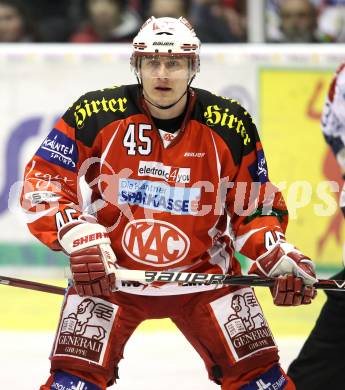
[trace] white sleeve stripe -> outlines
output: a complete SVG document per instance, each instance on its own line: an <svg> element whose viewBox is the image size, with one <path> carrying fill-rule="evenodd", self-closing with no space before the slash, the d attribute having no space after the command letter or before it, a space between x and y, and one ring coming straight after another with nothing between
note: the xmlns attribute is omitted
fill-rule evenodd
<svg viewBox="0 0 345 390"><path fill-rule="evenodd" d="M266 229L266 227L264 227L260 228L251 230L247 233L244 234L244 235L236 237L235 241L234 242L234 247L237 252L239 252L243 247L246 242L252 235L261 230Z"/></svg>
<svg viewBox="0 0 345 390"><path fill-rule="evenodd" d="M267 229L267 226L251 230L241 236L236 237L236 238L234 241L234 245L235 251L240 252L243 247L250 237L257 232L264 229ZM275 230L273 229L277 228L277 230L281 231L281 227L277 225L270 227L270 230Z"/></svg>

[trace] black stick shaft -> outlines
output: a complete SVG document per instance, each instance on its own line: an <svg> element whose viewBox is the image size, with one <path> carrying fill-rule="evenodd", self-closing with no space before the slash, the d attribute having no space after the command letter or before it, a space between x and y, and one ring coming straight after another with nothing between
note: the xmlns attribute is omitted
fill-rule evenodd
<svg viewBox="0 0 345 390"><path fill-rule="evenodd" d="M65 290L64 288L52 285L40 283L36 282L13 278L5 276L0 276L0 284L9 286L22 288L34 290L44 292L56 294L63 295L65 294Z"/></svg>
<svg viewBox="0 0 345 390"><path fill-rule="evenodd" d="M275 280L275 278L248 276L245 275L241 276L230 276L224 280L223 284L234 285L254 286L273 287ZM335 280L319 279L319 281L313 285L317 289L339 291L345 291L345 280Z"/></svg>

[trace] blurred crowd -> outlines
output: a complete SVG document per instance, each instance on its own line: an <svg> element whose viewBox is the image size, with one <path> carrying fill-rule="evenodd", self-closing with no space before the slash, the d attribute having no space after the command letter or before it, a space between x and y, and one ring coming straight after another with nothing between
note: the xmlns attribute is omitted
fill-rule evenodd
<svg viewBox="0 0 345 390"><path fill-rule="evenodd" d="M198 36L203 43L235 43L248 41L248 19L247 0L83 0L61 0L57 1L37 0L0 0L0 42L61 42L84 43L111 42L128 42L132 40L144 20L153 15L157 17L166 16L176 17L185 16L192 22ZM330 42L345 42L345 0L265 0L262 19L258 14L256 23L263 23L265 27L264 41L274 43L307 43Z"/></svg>
<svg viewBox="0 0 345 390"><path fill-rule="evenodd" d="M345 43L345 0L266 0L266 8L265 12L266 22L266 42L311 43L334 42Z"/></svg>

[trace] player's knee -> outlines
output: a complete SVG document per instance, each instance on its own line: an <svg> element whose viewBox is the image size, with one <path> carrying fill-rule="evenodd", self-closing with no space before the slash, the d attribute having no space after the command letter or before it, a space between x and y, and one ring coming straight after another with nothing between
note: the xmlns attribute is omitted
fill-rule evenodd
<svg viewBox="0 0 345 390"><path fill-rule="evenodd" d="M284 372L279 365L275 365L267 371L261 374L255 378L249 383L239 388L239 390L272 390L270 389L279 390L296 390L295 386L292 381Z"/></svg>
<svg viewBox="0 0 345 390"><path fill-rule="evenodd" d="M79 377L71 374L64 371L56 371L52 376L50 380L50 387L43 387L43 389L52 390L102 390L104 389Z"/></svg>

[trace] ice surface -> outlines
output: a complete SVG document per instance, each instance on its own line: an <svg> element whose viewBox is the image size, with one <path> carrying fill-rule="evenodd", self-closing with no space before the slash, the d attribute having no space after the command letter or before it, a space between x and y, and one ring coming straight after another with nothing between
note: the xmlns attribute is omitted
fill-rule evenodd
<svg viewBox="0 0 345 390"><path fill-rule="evenodd" d="M130 339L125 349L124 358L120 363L119 370L120 380L111 389L126 390L140 389L155 390L169 389L190 390L213 390L221 388L209 380L202 360L181 334L174 332L161 332L157 333L137 331ZM38 390L40 386L48 377L49 369L49 362L48 357L54 337L54 333L20 332L8 332L0 331L0 338L1 351L0 356L0 388L15 390ZM296 356L303 342L303 339L293 338L276 339L280 350L283 368L286 368L291 360Z"/></svg>

